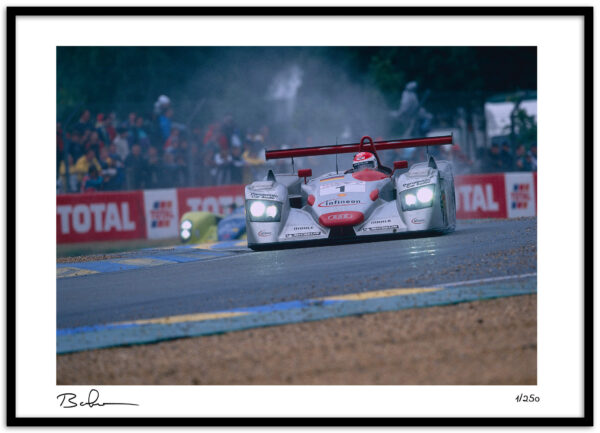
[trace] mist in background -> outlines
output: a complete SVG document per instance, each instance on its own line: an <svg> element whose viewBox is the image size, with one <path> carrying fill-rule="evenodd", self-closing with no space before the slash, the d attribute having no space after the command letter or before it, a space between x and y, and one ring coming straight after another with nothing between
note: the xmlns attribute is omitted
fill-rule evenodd
<svg viewBox="0 0 600 433"><path fill-rule="evenodd" d="M71 122L85 109L123 120L132 112L148 121L152 118L153 106L159 95L169 95L175 125L187 131L206 129L210 125L231 117L241 137L268 132L264 145L267 149L310 146L355 142L363 135L370 135L375 139L419 136L428 130L460 127L464 130L482 130L484 103L491 95L537 89L537 62L536 47L57 47L57 122L68 135ZM419 104L411 108L413 119L403 119L401 101L406 100L407 90L412 84ZM318 158L303 158L296 162L296 168L304 166L335 168L334 157ZM339 155L339 165L347 169L351 156ZM466 148L472 160L479 145L473 144ZM152 143L160 152L162 144ZM420 126L427 122L427 129Z"/></svg>

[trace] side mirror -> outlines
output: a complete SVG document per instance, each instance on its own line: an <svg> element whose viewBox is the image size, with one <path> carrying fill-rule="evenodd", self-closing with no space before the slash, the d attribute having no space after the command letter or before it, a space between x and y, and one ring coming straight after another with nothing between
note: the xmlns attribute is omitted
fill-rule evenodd
<svg viewBox="0 0 600 433"><path fill-rule="evenodd" d="M299 169L298 172L298 177L303 178L304 178L305 185L307 182L307 177L312 177L312 169Z"/></svg>
<svg viewBox="0 0 600 433"><path fill-rule="evenodd" d="M408 168L408 162L405 160L401 160L403 161L394 161L393 165L394 169L393 171L401 169L405 169Z"/></svg>

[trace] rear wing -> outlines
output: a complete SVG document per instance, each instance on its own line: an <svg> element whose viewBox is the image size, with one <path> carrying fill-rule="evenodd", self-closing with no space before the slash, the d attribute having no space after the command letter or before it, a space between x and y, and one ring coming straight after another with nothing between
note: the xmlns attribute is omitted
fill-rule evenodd
<svg viewBox="0 0 600 433"><path fill-rule="evenodd" d="M323 155L347 153L354 153L371 150L375 153L380 150L397 149L452 144L452 134L447 136L431 137L408 139L403 139L379 141L373 142L371 138L367 136L363 137L359 143L298 148L293 149L275 150L267 150L265 154L266 160L285 158L303 157Z"/></svg>

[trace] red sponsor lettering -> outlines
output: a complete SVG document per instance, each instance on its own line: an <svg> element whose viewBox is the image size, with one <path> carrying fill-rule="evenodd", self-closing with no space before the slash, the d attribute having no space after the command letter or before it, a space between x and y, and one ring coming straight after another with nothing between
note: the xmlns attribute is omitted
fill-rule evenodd
<svg viewBox="0 0 600 433"><path fill-rule="evenodd" d="M480 218L507 218L504 174L489 174L487 175L464 175L455 177L455 190L457 210L457 218L461 219Z"/></svg>
<svg viewBox="0 0 600 433"><path fill-rule="evenodd" d="M203 187L193 188L181 188L177 189L177 193L179 210L179 216L191 211L205 211L220 214L230 214L233 205L241 207L244 203L244 185L228 185L226 186Z"/></svg>
<svg viewBox="0 0 600 433"><path fill-rule="evenodd" d="M143 196L141 190L132 192L96 193L60 195L57 196L57 243L65 243L95 241L103 241L135 239L145 238L146 234L143 203Z"/></svg>

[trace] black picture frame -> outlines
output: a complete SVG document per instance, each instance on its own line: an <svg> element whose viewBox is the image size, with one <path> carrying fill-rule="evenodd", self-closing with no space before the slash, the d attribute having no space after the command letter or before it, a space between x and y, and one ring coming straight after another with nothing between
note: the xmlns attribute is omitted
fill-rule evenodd
<svg viewBox="0 0 600 433"><path fill-rule="evenodd" d="M7 426L264 426L513 426L593 426L593 198L586 198L584 208L584 329L584 416L579 418L545 417L467 418L463 417L451 418L247 418L83 418L17 417L16 410L16 236L14 228L17 224L15 211L16 193L16 22L18 16L187 16L193 15L214 16L394 16L581 16L584 20L584 137L585 143L584 173L585 197L593 197L593 99L593 32L593 7L360 7L7 7L7 195L7 308Z"/></svg>

